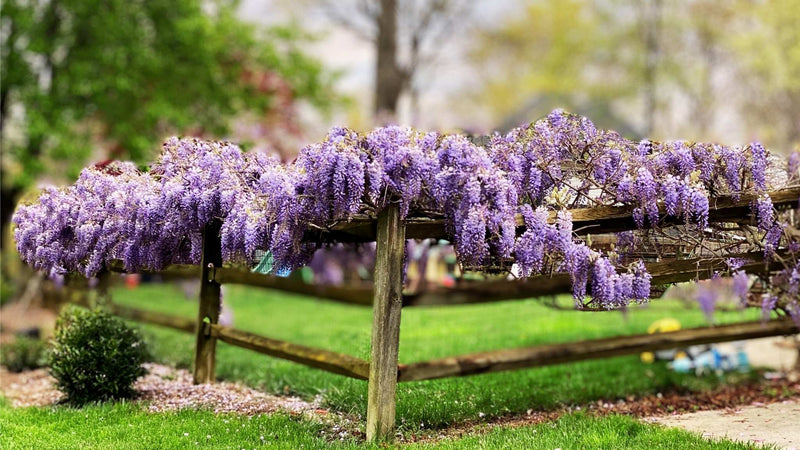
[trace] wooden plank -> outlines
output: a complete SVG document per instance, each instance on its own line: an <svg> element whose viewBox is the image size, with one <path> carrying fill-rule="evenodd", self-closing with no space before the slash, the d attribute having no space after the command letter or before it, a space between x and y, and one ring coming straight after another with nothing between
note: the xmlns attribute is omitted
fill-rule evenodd
<svg viewBox="0 0 800 450"><path fill-rule="evenodd" d="M357 379L366 380L369 374L369 363L365 360L348 355L301 345L257 335L212 323L210 327L212 336L231 345L248 349L264 354L292 361L312 367Z"/></svg>
<svg viewBox="0 0 800 450"><path fill-rule="evenodd" d="M624 231L637 228L632 216L632 206L602 206L589 208L578 208L569 210L573 217L573 227L579 235ZM375 219L365 215L357 216L346 222L340 222L324 228L310 231L305 238L311 241L367 242L375 240ZM709 209L709 222L736 222L755 223L752 216L751 205L755 198L755 195L743 195L738 199L728 196L724 196L713 199ZM411 239L423 239L428 238L447 239L444 218L410 217L406 219L406 238ZM800 186L769 192L775 208L797 208L800 195ZM664 225L683 223L674 217L665 217L665 208L659 204ZM519 233L524 231L524 221L519 214L516 218ZM551 212L550 221L555 222L556 212Z"/></svg>
<svg viewBox="0 0 800 450"><path fill-rule="evenodd" d="M416 294L404 296L403 307L484 303L522 299L572 293L572 284L569 274L560 273L550 276L545 275L530 277L526 279L462 282L457 287L432 289ZM725 260L729 258L741 258L753 260L741 268L749 273L761 273L782 268L782 264L778 260L774 260L767 266L763 261L763 252L750 252L728 255L723 258L698 258L669 260L645 264L648 271L652 275L651 284L655 286L695 280L709 279L716 270L725 269Z"/></svg>
<svg viewBox="0 0 800 450"><path fill-rule="evenodd" d="M544 345L527 348L511 349L463 355L399 366L399 381L403 382L471 375L541 366L608 357L703 344L733 341L799 333L798 327L787 318L765 322L751 322L714 327L708 327L664 333L627 336L559 344Z"/></svg>
<svg viewBox="0 0 800 450"><path fill-rule="evenodd" d="M572 293L572 285L569 275L561 273L550 276L544 275L515 280L463 281L455 288L435 288L412 294L403 294L403 307L483 303L503 301ZM214 274L214 280L221 284L238 284L276 289L341 302L368 306L372 304L373 289L365 287L327 286L311 285L295 280L254 273L236 268L216 268ZM710 278L714 272L725 268L725 260L731 257L749 259L754 261L741 267L749 273L762 273L767 269L777 269L782 266L776 259L767 267L762 261L763 255L760 251L728 255L724 258L705 258L673 259L646 264L654 286Z"/></svg>
<svg viewBox="0 0 800 450"><path fill-rule="evenodd" d="M373 315L368 395L367 425L366 430L367 441L375 441L392 437L395 421L397 371L400 325L402 304L403 270L405 243L405 230L398 206L393 204L384 209L378 216Z"/></svg>
<svg viewBox="0 0 800 450"><path fill-rule="evenodd" d="M202 272L199 266L190 264L172 264L159 271L139 271L135 273L158 275L165 279L174 279L201 278ZM106 269L111 272L123 274L129 273L124 268L123 262L119 260L115 260L110 263Z"/></svg>
<svg viewBox="0 0 800 450"><path fill-rule="evenodd" d="M196 341L193 380L195 384L211 383L215 382L215 361L216 339L208 331L208 325L218 323L221 305L221 285L213 280L213 268L222 267L220 232L221 224L217 219L205 227L203 235L203 249L201 267L202 271L197 324L196 331Z"/></svg>
<svg viewBox="0 0 800 450"><path fill-rule="evenodd" d="M222 267L214 269L214 280L220 284L236 284L274 289L346 303L371 306L373 301L373 289L369 287L357 287L314 285L297 280L250 272L244 269Z"/></svg>
<svg viewBox="0 0 800 450"><path fill-rule="evenodd" d="M185 332L194 333L196 329L196 321L187 318L138 309L117 304L109 300L103 306L112 314L130 320L162 326ZM86 289L77 289L65 286L54 292L59 296L62 303L69 303L88 308L95 306L90 291Z"/></svg>
<svg viewBox="0 0 800 450"><path fill-rule="evenodd" d="M109 311L113 314L123 318L135 321L157 325L174 329L180 331L191 333L195 333L197 325L195 320L182 317L147 311L112 303L108 305Z"/></svg>

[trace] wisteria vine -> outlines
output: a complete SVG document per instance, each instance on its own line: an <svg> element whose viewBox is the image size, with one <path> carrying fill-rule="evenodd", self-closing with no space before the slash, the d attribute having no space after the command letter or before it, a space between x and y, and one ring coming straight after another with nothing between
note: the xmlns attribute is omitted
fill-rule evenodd
<svg viewBox="0 0 800 450"><path fill-rule="evenodd" d="M113 260L121 260L128 271L158 270L169 264L200 262L203 230L219 229L224 263L254 263L263 252L270 252L277 270L289 270L308 264L321 244L304 238L310 229L323 229L331 223L350 220L359 213L374 216L389 204L398 203L402 216L431 215L443 217L460 263L467 269L499 268L522 277L569 272L577 305L616 308L651 297L650 277L643 261L654 256L635 255L648 249L657 253L672 244L691 248L691 255L721 254L758 246L767 258L780 258L785 267L762 288L764 300L798 316L799 238L789 232L774 209L767 191L800 182L800 155L792 154L782 167L760 143L739 147L681 141L629 141L613 131L597 129L589 119L557 110L541 120L491 137L488 146L477 145L466 136L423 133L406 127L388 126L363 135L344 128L333 128L322 142L303 147L294 163L285 164L259 153L245 153L232 143L170 138L149 170L141 171L128 162L87 167L73 186L45 189L38 202L19 206L14 216L16 242L22 259L37 269L57 274L77 271L91 278ZM637 230L618 233L613 244L604 248L594 246L574 233L570 210L574 208L631 205ZM738 197L753 194L754 225L723 229L709 223L709 205L718 196ZM736 294L745 300L752 291L747 273L731 268Z"/></svg>

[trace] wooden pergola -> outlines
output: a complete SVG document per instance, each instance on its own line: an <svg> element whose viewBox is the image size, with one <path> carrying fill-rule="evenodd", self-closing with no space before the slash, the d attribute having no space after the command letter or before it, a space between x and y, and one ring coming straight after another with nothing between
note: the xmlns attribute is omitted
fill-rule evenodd
<svg viewBox="0 0 800 450"><path fill-rule="evenodd" d="M240 268L223 266L218 224L208 226L204 232L201 266L173 265L158 273L179 277L198 277L202 280L197 321L151 313L108 303L111 312L126 318L165 326L195 334L194 383L211 383L215 381L216 340L349 377L369 382L366 433L369 441L392 437L395 424L396 383L511 370L692 345L798 333L798 328L788 318L682 330L668 333L626 336L461 355L409 364L398 364L399 334L402 308L409 307L493 302L552 295L572 292L571 281L568 274L542 275L525 279L463 282L453 288L439 288L408 294L403 293L403 258L406 239L446 238L444 219L435 217L412 217L401 219L399 207L389 205L376 218L362 216L310 230L305 238L314 242L376 242L374 288L310 285L295 280L256 273ZM370 361L348 355L269 338L218 324L221 305L220 287L224 284L239 284L279 290L373 307ZM751 260L741 268L750 273L767 274L782 267L776 262L764 262L762 251L713 257L673 258L646 264L653 286L710 278L715 271L724 267L726 258L739 257ZM578 234L600 234L636 229L631 207L571 209L575 229ZM749 195L736 199L728 197L718 198L710 205L709 222L754 223L750 207L755 199ZM776 209L798 208L800 186L769 193ZM662 209L662 224L675 223ZM87 300L75 291L71 300L80 303ZM120 263L107 268L112 272L124 272ZM517 217L518 232L524 231L522 219Z"/></svg>

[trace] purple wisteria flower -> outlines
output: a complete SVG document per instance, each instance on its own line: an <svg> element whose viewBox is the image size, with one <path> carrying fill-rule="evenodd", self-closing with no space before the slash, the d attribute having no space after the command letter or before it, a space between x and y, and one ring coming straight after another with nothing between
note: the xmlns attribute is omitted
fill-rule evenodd
<svg viewBox="0 0 800 450"><path fill-rule="evenodd" d="M749 277L745 272L741 270L737 270L733 275L733 292L735 297L739 299L741 305L746 305L749 288Z"/></svg>
<svg viewBox="0 0 800 450"><path fill-rule="evenodd" d="M345 128L333 128L323 141L304 147L294 163L285 164L259 153L246 153L230 142L169 138L149 171L140 171L131 163L103 164L85 169L72 187L44 190L38 202L21 205L14 216L16 243L24 261L53 275L77 272L92 278L113 260L121 260L128 271L157 270L174 263L200 263L204 232L219 233L224 263L254 263L266 254L273 259L275 269L284 272L308 264L323 239L314 239L333 223L351 220L356 214L376 215L390 203L399 204L403 218L416 214L444 217L448 236L464 268L508 268L515 262L523 277L561 272L570 274L575 301L583 305L588 292L594 304L613 309L650 298L650 277L643 261L632 261L614 254L632 254L634 245L657 246L651 227L668 235L678 229L701 242L718 227L709 227L709 209L718 196L754 195L753 213L760 232L756 235L767 259L779 252L788 269L764 281L778 308L787 308L797 296L797 240L790 237L767 192L770 155L759 142L743 148L684 141L631 141L612 131L598 129L589 119L556 109L542 120L493 136L484 148L463 136L426 133L398 126L378 128L364 135ZM580 236L586 229L573 230L571 210L595 207L629 207L639 231L617 233L615 249L595 246ZM735 294L741 298L747 293L747 275L732 265ZM789 181L800 178L800 154L794 153L785 164ZM733 242L744 251L753 250L752 239ZM687 226L672 227L677 218ZM518 237L517 225L525 225Z"/></svg>

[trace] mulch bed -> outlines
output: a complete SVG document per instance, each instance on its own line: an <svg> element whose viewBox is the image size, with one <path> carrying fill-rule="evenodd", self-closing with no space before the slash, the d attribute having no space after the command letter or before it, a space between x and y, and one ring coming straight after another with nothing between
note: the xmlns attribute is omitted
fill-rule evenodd
<svg viewBox="0 0 800 450"><path fill-rule="evenodd" d="M270 395L236 383L223 382L207 385L193 385L192 376L187 370L177 369L162 365L149 363L144 365L149 373L137 380L134 387L138 394L137 400L146 405L150 412L174 411L189 408L210 409L217 413L230 413L253 415L283 411L295 414L319 409L318 404L307 402L295 397L287 397ZM16 407L35 406L51 406L63 401L63 395L55 388L55 379L48 374L46 369L40 369L18 373L11 373L0 367L0 389L5 397L11 401L11 405Z"/></svg>
<svg viewBox="0 0 800 450"><path fill-rule="evenodd" d="M645 418L705 410L734 410L739 407L749 405L763 405L790 400L800 400L800 382L793 377L732 385L724 385L712 391L689 393L670 392L638 397L631 396L623 400L600 400L588 404L571 406L551 411L539 411L529 410L524 414L516 414L480 420L470 420L442 429L423 432L406 436L402 442L432 442L444 439L457 439L464 436L487 433L496 427L511 428L537 424L556 420L563 415L581 411L592 416L603 416L613 414L629 415L638 418Z"/></svg>

